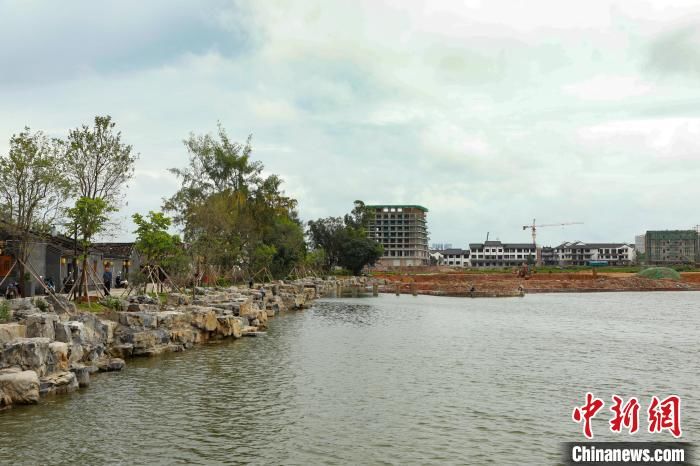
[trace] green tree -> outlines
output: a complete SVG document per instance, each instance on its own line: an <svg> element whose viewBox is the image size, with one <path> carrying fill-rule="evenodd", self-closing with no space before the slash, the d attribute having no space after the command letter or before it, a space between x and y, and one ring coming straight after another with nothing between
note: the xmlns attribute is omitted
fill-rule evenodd
<svg viewBox="0 0 700 466"><path fill-rule="evenodd" d="M121 132L115 132L115 125L110 116L96 116L92 127L85 125L70 131L67 139L64 144L63 170L71 182L78 197L86 197L92 199L101 198L109 206L116 207L120 202L122 190L133 176L135 163L138 158L138 154L133 154L133 147L121 141Z"/></svg>
<svg viewBox="0 0 700 466"><path fill-rule="evenodd" d="M132 218L137 228L134 232L136 234L135 249L145 258L147 265L155 265L162 266L172 257L178 255L182 250L182 244L178 235L170 234L168 230L171 226L172 221L162 213L150 211L147 218L138 213L133 215Z"/></svg>
<svg viewBox="0 0 700 466"><path fill-rule="evenodd" d="M358 275L365 266L374 264L383 254L383 247L373 240L367 237L366 229L373 214L360 200L354 202L354 207L350 214L346 214L343 219L336 217L328 217L308 222L308 234L313 249L324 251L325 263L327 270L339 265Z"/></svg>
<svg viewBox="0 0 700 466"><path fill-rule="evenodd" d="M79 283L83 284L83 296L87 296L88 291L87 286L87 269L88 265L87 261L90 247L95 236L105 231L107 227L109 219L109 214L117 209L108 204L105 200L99 197L94 199L84 196L78 199L73 207L67 210L67 216L69 233L79 238L82 249L82 271Z"/></svg>
<svg viewBox="0 0 700 466"><path fill-rule="evenodd" d="M183 183L177 193L165 202L164 209L173 213L175 222L183 228L184 238L191 245L194 253L204 265L213 265L224 271L232 271L240 267L252 275L263 267L274 268L276 274L282 274L290 268L290 263L303 255L303 231L295 213L296 201L285 195L281 188L282 179L275 175L263 176L263 163L252 159L251 137L243 144L232 142L220 124L217 136L207 135L196 136L192 133L184 143L189 153L189 163L187 167L170 169ZM283 238L278 229L286 231L289 237Z"/></svg>
<svg viewBox="0 0 700 466"><path fill-rule="evenodd" d="M62 206L68 192L68 182L59 167L60 153L60 141L50 139L41 131L33 132L26 126L23 131L12 136L8 155L0 157L0 214L13 234L19 238L17 256L23 263L27 263L30 253L30 244L33 236L41 236L47 234L55 221L59 220L62 214ZM19 263L19 277L25 277L24 265ZM20 279L24 295L24 281Z"/></svg>

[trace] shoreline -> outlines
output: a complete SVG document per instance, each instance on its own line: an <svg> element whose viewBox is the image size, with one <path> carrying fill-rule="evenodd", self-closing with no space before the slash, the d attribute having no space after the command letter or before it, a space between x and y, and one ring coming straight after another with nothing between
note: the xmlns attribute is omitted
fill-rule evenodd
<svg viewBox="0 0 700 466"><path fill-rule="evenodd" d="M288 282L280 281L265 284L265 296L257 288L237 287L196 288L194 299L191 294L169 294L165 303L148 296L137 296L121 302L121 308L98 313L79 310L62 295L55 298L22 298L6 301L11 313L10 322L0 323L0 412L15 405L36 404L43 397L71 393L90 384L90 375L96 372L119 372L131 358L156 356L168 352L181 352L198 345L220 340L262 336L274 316L280 313L306 309L317 299L335 294L338 288L347 287L357 289L367 281L363 278L352 277L339 279L306 278Z"/></svg>

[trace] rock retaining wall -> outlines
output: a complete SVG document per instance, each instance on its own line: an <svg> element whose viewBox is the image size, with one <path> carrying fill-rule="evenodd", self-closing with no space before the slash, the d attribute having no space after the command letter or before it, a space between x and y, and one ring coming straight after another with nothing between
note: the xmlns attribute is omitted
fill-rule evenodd
<svg viewBox="0 0 700 466"><path fill-rule="evenodd" d="M142 296L121 302L121 309L97 314L77 311L74 305L63 298L61 302L42 303L42 312L33 299L16 299L7 302L12 312L12 322L0 324L0 410L16 404L36 404L41 396L68 393L89 385L91 373L122 370L127 358L183 351L195 345L219 339L258 335L267 329L270 319L278 313L306 308L316 298L334 294L338 286L354 286L365 284L363 279L353 278L340 280L315 278L286 282L276 282L265 286L265 295L257 288L196 288L191 294L170 294L165 303L159 303L153 298Z"/></svg>

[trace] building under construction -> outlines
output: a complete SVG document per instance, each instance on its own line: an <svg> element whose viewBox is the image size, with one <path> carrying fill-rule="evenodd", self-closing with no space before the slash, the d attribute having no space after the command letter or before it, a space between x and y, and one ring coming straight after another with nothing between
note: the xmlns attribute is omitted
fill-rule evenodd
<svg viewBox="0 0 700 466"><path fill-rule="evenodd" d="M645 246L647 259L647 263L655 265L672 264L691 264L700 263L700 235L697 230L666 230L662 231L647 231L645 237Z"/></svg>
<svg viewBox="0 0 700 466"><path fill-rule="evenodd" d="M367 207L374 211L374 217L369 224L368 236L384 246L384 254L377 264L384 266L417 266L429 264L428 234L426 216L428 209L419 205L368 205Z"/></svg>

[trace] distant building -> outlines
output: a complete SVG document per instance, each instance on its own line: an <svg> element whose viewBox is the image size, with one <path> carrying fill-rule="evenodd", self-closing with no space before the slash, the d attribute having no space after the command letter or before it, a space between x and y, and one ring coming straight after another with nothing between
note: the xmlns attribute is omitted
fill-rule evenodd
<svg viewBox="0 0 700 466"><path fill-rule="evenodd" d="M455 248L445 249L439 252L443 258L442 266L443 265L455 267L470 267L470 250L459 249Z"/></svg>
<svg viewBox="0 0 700 466"><path fill-rule="evenodd" d="M548 246L540 248L541 261L542 265L547 266L554 266L559 265L559 263L555 248Z"/></svg>
<svg viewBox="0 0 700 466"><path fill-rule="evenodd" d="M499 241L487 241L484 243L469 243L470 256L469 260L472 267L512 267L519 266L524 262L534 262L536 259L536 247L531 243L502 243Z"/></svg>
<svg viewBox="0 0 700 466"><path fill-rule="evenodd" d="M646 246L645 241L646 235L642 234L643 235L636 235L635 238L635 248L637 252L638 253L642 253L642 254L646 252Z"/></svg>
<svg viewBox="0 0 700 466"><path fill-rule="evenodd" d="M450 243L432 243L431 248L431 250L439 251L452 248L452 244Z"/></svg>
<svg viewBox="0 0 700 466"><path fill-rule="evenodd" d="M645 237L645 246L647 259L647 263L655 265L672 264L691 264L700 262L700 236L697 230L666 230L662 231L647 231Z"/></svg>
<svg viewBox="0 0 700 466"><path fill-rule="evenodd" d="M554 248L556 260L560 266L584 266L589 265L591 261L602 261L606 262L610 265L629 265L635 262L636 257L636 253L634 245L623 243L586 243L579 241L573 242L566 242Z"/></svg>
<svg viewBox="0 0 700 466"><path fill-rule="evenodd" d="M368 205L367 207L373 210L375 215L368 228L368 236L384 246L384 256L378 261L381 266L413 266L428 265L430 260L428 244L428 234L426 216L428 209L418 205Z"/></svg>

